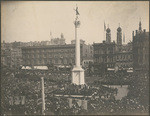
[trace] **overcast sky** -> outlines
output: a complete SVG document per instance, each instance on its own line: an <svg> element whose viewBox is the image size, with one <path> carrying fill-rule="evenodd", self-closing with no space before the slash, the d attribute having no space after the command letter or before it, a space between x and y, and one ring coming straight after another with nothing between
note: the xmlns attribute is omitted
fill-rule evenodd
<svg viewBox="0 0 150 116"><path fill-rule="evenodd" d="M9 1L10 2L2 2L1 5L1 32L2 40L5 40L5 42L22 41L22 42L35 41L41 41L50 40L50 30L53 37L60 37L60 34L63 33L67 43L71 43L69 42L74 39L74 26L73 22L75 18L75 12L73 9L78 5L79 9L81 25L78 31L78 37L86 41L86 43L92 44L94 42L102 42L104 39L104 20L106 25L110 27L111 31L111 38L116 41L116 30L120 24L121 27L126 38L126 43L132 40L132 31L138 29L138 25L141 16L142 25L142 29L149 31L149 1L134 1L128 2L129 1L120 2L116 1L109 2L111 1L97 1L89 2L65 1L61 2L61 1L56 2L44 1L23 1L19 2L14 0L13 2Z"/></svg>

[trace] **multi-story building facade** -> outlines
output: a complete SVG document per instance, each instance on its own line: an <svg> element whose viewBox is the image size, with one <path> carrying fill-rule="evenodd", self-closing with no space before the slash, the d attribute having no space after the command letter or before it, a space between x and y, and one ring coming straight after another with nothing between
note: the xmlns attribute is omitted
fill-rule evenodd
<svg viewBox="0 0 150 116"><path fill-rule="evenodd" d="M82 66L86 68L87 67L88 67L90 62L93 62L93 46L89 44L90 45L84 45L84 48L83 51L84 49L83 54Z"/></svg>
<svg viewBox="0 0 150 116"><path fill-rule="evenodd" d="M97 66L97 64L101 64L104 63L107 67L108 68L113 68L115 65L115 60L116 62L115 57L116 46L115 42L108 43L107 44L104 40L103 43L95 43L93 44L94 52L94 62Z"/></svg>
<svg viewBox="0 0 150 116"><path fill-rule="evenodd" d="M132 46L132 42L118 47L117 48L115 53L117 54L115 54L116 58L116 62L115 66L119 67L119 69L122 68L127 68L125 69L132 68L133 68L133 55Z"/></svg>
<svg viewBox="0 0 150 116"><path fill-rule="evenodd" d="M136 30L135 32L135 36L134 34L134 30L133 33L133 56L134 62L133 64L134 70L149 70L149 32L146 32L145 28L143 31L142 29L141 22L139 22L139 30Z"/></svg>
<svg viewBox="0 0 150 116"><path fill-rule="evenodd" d="M103 67L109 69L107 68L112 68L119 67L119 69L126 68L132 68L133 66L133 57L132 46L132 42L124 45L122 45L122 30L120 26L117 29L117 42L116 44L113 40L113 42L111 42L111 31L108 27L106 30L106 41L103 41L103 43L95 43L93 44L94 54L94 63L95 65L99 65L99 66L99 67ZM100 64L102 64L102 66L100 66Z"/></svg>
<svg viewBox="0 0 150 116"><path fill-rule="evenodd" d="M15 47L13 44L8 43L4 43L2 44L1 55L2 65L7 66L11 68L18 68L22 63L22 52L20 47L16 45Z"/></svg>
<svg viewBox="0 0 150 116"><path fill-rule="evenodd" d="M11 50L11 67L16 68L20 66L21 64L22 66L22 52L20 48L14 48L12 49Z"/></svg>
<svg viewBox="0 0 150 116"><path fill-rule="evenodd" d="M58 45L42 46L36 46L26 47L22 47L23 61L23 65L26 66L44 66L51 63L58 66L59 65L66 65L73 64L74 66L75 62L75 44L68 44L64 45ZM80 44L81 56L80 54L81 58L81 62L82 62L85 54L84 53L85 50L87 45L83 44Z"/></svg>
<svg viewBox="0 0 150 116"><path fill-rule="evenodd" d="M6 66L11 67L11 53L10 49L1 49L1 62L3 66Z"/></svg>
<svg viewBox="0 0 150 116"><path fill-rule="evenodd" d="M106 41L103 41L103 43L94 43L93 45L94 53L93 58L94 56L94 64L97 65L99 64L100 66L102 63L103 67L104 65L108 68L113 68L115 65L115 57L116 45L114 41L112 43L111 40L111 32L110 28L107 28L106 31Z"/></svg>

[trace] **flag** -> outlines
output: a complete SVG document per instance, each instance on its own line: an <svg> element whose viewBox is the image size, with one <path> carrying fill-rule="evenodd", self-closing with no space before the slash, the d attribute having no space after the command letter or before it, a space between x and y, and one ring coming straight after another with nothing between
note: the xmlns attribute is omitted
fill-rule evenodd
<svg viewBox="0 0 150 116"><path fill-rule="evenodd" d="M123 41L125 44L125 34L123 34Z"/></svg>
<svg viewBox="0 0 150 116"><path fill-rule="evenodd" d="M105 22L104 20L104 31L106 31L106 27Z"/></svg>

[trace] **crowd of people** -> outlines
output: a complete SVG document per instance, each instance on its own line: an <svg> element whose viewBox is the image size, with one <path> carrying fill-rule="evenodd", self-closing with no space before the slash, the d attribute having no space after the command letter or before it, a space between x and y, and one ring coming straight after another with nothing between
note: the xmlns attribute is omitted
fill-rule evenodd
<svg viewBox="0 0 150 116"><path fill-rule="evenodd" d="M58 73L54 73L47 71L37 71L21 70L17 70L3 69L1 74L2 78L1 79L2 87L1 91L2 95L2 114L24 114L28 115L33 114L42 114L41 85L41 79L40 77L44 76L45 96L46 104L46 108L45 112L48 114L64 115L75 114L110 114L143 113L148 113L149 107L149 103L146 101L149 101L149 77L148 73L139 73L123 75L119 74L120 75L114 74L112 78L120 78L120 76L126 80L130 82L128 89L129 91L126 97L124 97L120 100L116 100L114 97L118 90L106 87L101 83L92 83L88 85L78 86L70 83L71 78L71 74L63 72ZM83 95L83 98L87 99L88 108L86 110L81 107L75 101L72 107L69 106L69 100L65 97L54 97L54 94L73 95ZM11 99L17 96L23 96L22 102L18 103L15 102L16 99ZM104 79L109 80L111 75L108 74L104 76Z"/></svg>

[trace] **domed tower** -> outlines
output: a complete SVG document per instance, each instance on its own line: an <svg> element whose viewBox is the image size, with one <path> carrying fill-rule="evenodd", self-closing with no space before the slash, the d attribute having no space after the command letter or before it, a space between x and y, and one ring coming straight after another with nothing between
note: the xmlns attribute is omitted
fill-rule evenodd
<svg viewBox="0 0 150 116"><path fill-rule="evenodd" d="M109 27L106 29L106 43L111 43L111 31Z"/></svg>
<svg viewBox="0 0 150 116"><path fill-rule="evenodd" d="M120 26L117 28L117 45L122 45L122 30Z"/></svg>

